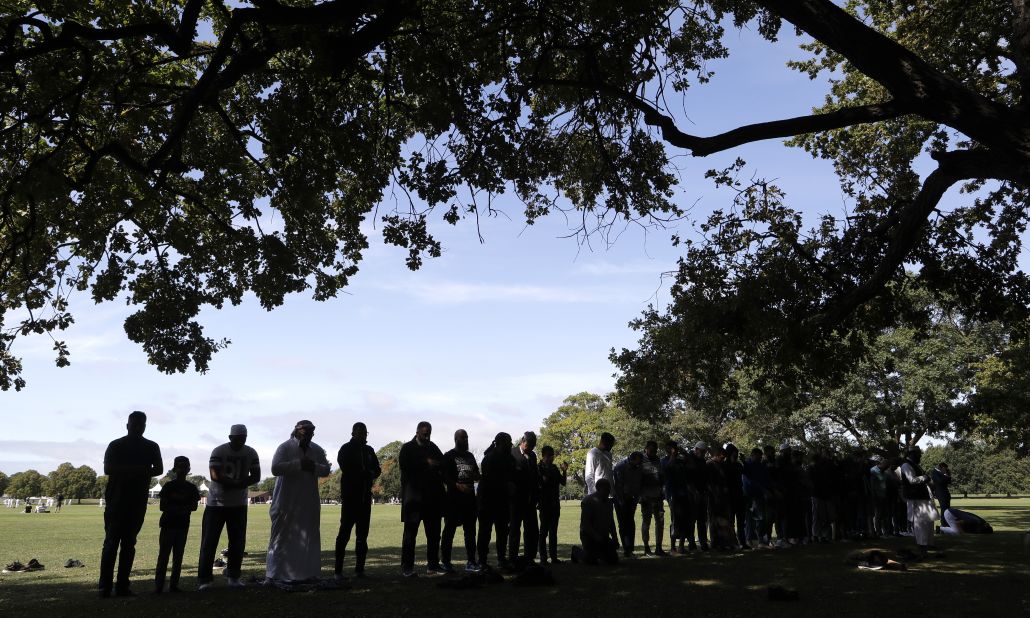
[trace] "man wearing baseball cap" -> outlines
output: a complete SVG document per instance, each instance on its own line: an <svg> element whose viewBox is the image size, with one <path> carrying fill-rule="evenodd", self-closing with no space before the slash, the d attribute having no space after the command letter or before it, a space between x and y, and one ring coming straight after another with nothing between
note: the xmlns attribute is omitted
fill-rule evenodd
<svg viewBox="0 0 1030 618"><path fill-rule="evenodd" d="M209 462L211 483L202 522L201 544L198 568L198 590L206 590L212 587L212 568L223 527L227 528L228 540L228 564L225 572L230 587L243 587L240 577L246 534L248 510L248 487L260 482L260 467L258 455L254 449L245 445L247 438L247 429L245 425L237 424L230 427L229 442L218 446L212 451Z"/></svg>

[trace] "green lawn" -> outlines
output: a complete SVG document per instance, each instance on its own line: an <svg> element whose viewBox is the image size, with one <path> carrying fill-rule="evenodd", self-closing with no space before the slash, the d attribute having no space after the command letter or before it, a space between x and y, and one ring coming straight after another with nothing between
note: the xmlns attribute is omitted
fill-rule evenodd
<svg viewBox="0 0 1030 618"><path fill-rule="evenodd" d="M60 514L24 514L0 507L0 563L37 558L48 567L42 572L0 575L0 615L9 617L41 610L48 615L117 614L178 615L190 612L288 616L314 612L324 615L429 615L536 614L543 611L602 616L671 615L681 613L740 616L769 615L834 615L877 616L905 614L906 605L916 608L917 616L1030 615L1030 551L1022 533L1030 528L1030 498L961 499L956 505L979 513L995 526L996 535L953 538L939 535L936 541L946 558L914 565L905 573L858 571L844 562L847 554L859 547L871 546L845 543L741 554L699 554L661 559L637 559L612 568L560 565L554 568L557 587L522 589L507 583L469 592L437 589L438 577L403 580L399 574L400 523L398 506L374 506L368 569L371 577L348 590L292 593L260 588L235 591L224 588L224 579L216 578L217 589L209 593L193 593L199 544L200 512L194 515L184 566L183 595L149 595L156 556L158 529L156 507L152 507L138 542L133 589L142 595L131 599L98 599L95 588L103 533L101 510L95 506L69 506ZM269 525L266 506L251 507L244 576L262 575ZM323 572L331 574L339 507L328 506L322 512ZM563 559L577 536L578 504L570 503L564 507L560 540ZM801 600L795 603L769 602L765 588L772 583L799 589ZM909 539L892 539L877 546L893 549L912 543ZM86 568L64 570L63 563L70 558L82 560ZM465 560L459 532L454 562ZM416 555L424 560L423 546Z"/></svg>

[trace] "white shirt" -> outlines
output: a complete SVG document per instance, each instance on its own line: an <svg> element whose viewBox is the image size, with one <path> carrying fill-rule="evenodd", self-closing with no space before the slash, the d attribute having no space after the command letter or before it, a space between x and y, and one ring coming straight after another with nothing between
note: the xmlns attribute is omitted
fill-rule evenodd
<svg viewBox="0 0 1030 618"><path fill-rule="evenodd" d="M209 468L218 470L220 477L234 481L246 481L253 470L260 476L260 466L257 452L252 448L245 445L238 451L232 449L231 443L226 443L217 447L212 451L209 462ZM217 506L232 507L248 505L247 488L243 487L230 489L225 488L222 484L211 479L207 501L207 506Z"/></svg>
<svg viewBox="0 0 1030 618"><path fill-rule="evenodd" d="M611 483L613 475L612 473L613 467L612 456L611 452L594 447L587 454L584 476L587 495L594 493L596 481L602 479L608 479Z"/></svg>

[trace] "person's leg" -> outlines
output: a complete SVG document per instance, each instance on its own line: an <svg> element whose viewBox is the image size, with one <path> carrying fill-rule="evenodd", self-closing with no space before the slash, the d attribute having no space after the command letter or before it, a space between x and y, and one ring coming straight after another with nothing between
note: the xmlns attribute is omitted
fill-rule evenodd
<svg viewBox="0 0 1030 618"><path fill-rule="evenodd" d="M462 526L467 562L472 563L476 562L476 514L475 505L474 501L464 506L464 512L462 516Z"/></svg>
<svg viewBox="0 0 1030 618"><path fill-rule="evenodd" d="M650 528L653 517L654 506L655 502L652 498L643 498L640 503L641 515L641 537L645 555L651 554L650 532Z"/></svg>
<svg viewBox="0 0 1030 618"><path fill-rule="evenodd" d="M430 568L439 567L440 538L441 524L441 513L436 511L426 516L423 523L427 540L427 562Z"/></svg>
<svg viewBox="0 0 1030 618"><path fill-rule="evenodd" d="M545 504L541 504L540 513L540 526L538 542L538 554L542 562L548 558L548 545L549 535L552 524L552 508Z"/></svg>
<svg viewBox="0 0 1030 618"><path fill-rule="evenodd" d="M496 531L496 549L498 557L498 563L503 566L513 558L507 552L507 548L510 524L509 517L510 509L506 507L496 510L494 523Z"/></svg>
<svg viewBox="0 0 1030 618"><path fill-rule="evenodd" d="M116 592L127 593L130 587L130 577L135 555L135 547L138 534L142 527L146 512L146 502L140 507L133 508L125 525L121 530L120 549L117 573L117 579L115 585Z"/></svg>
<svg viewBox="0 0 1030 618"><path fill-rule="evenodd" d="M483 509L479 511L478 515L479 521L479 526L477 542L477 563L484 567L487 563L491 535L493 531L493 521L488 510Z"/></svg>
<svg viewBox="0 0 1030 618"><path fill-rule="evenodd" d="M368 542L367 542L370 526L371 506L371 502L362 502L362 507L356 510L355 524L356 528L355 556L356 560L355 567L355 571L358 575L364 573L368 550Z"/></svg>
<svg viewBox="0 0 1030 618"><path fill-rule="evenodd" d="M456 513L450 511L445 519L441 540L441 552L444 565L450 566L452 559L453 538L456 530L459 524L459 520Z"/></svg>
<svg viewBox="0 0 1030 618"><path fill-rule="evenodd" d="M683 519L684 525L681 529L681 533L691 549L696 549L695 533L696 521L696 496L692 495L686 495L679 500L682 502Z"/></svg>
<svg viewBox="0 0 1030 618"><path fill-rule="evenodd" d="M521 534L523 511L521 501L521 497L517 497L510 506L509 510L508 529L508 542L507 553L509 560L515 561L519 555L519 551L521 540Z"/></svg>
<svg viewBox="0 0 1030 618"><path fill-rule="evenodd" d="M172 556L173 554L172 569L169 585L170 591L178 591L178 586L180 578L184 552L188 534L188 528L174 530L172 546Z"/></svg>
<svg viewBox="0 0 1030 618"><path fill-rule="evenodd" d="M348 543L355 523L353 518L355 506L349 502L344 502L341 506L340 525L335 543L334 560L334 574L337 576L342 576L343 570L343 564Z"/></svg>
<svg viewBox="0 0 1030 618"><path fill-rule="evenodd" d="M531 504L525 504L522 519L524 525L525 539L524 547L526 555L530 561L537 559L539 529L536 507Z"/></svg>
<svg viewBox="0 0 1030 618"><path fill-rule="evenodd" d="M421 520L417 515L413 516L409 516L409 520L404 521L402 542L401 561L402 571L406 574L414 571L414 556L416 539Z"/></svg>
<svg viewBox="0 0 1030 618"><path fill-rule="evenodd" d="M168 564L168 560L172 549L172 529L163 527L159 531L159 548L155 573L155 590L159 592L163 591Z"/></svg>
<svg viewBox="0 0 1030 618"><path fill-rule="evenodd" d="M119 541L121 537L120 532L119 519L110 507L104 514L105 537L103 542L100 566L99 587L101 594L110 595L113 587L114 569L117 556Z"/></svg>
<svg viewBox="0 0 1030 618"><path fill-rule="evenodd" d="M202 521L201 540L198 567L197 584L202 585L210 583L213 579L212 570L218 545L225 522L224 507L208 506L204 511Z"/></svg>
<svg viewBox="0 0 1030 618"><path fill-rule="evenodd" d="M239 579L241 575L242 561L245 550L248 513L248 506L240 506L236 507L226 507L226 525L228 538L227 577L235 579Z"/></svg>

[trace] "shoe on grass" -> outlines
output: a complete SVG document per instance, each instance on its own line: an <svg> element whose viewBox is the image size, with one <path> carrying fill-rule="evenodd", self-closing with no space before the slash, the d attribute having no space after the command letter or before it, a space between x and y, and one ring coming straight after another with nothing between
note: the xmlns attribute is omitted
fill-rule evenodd
<svg viewBox="0 0 1030 618"><path fill-rule="evenodd" d="M247 586L237 577L228 577L228 588L243 588Z"/></svg>

